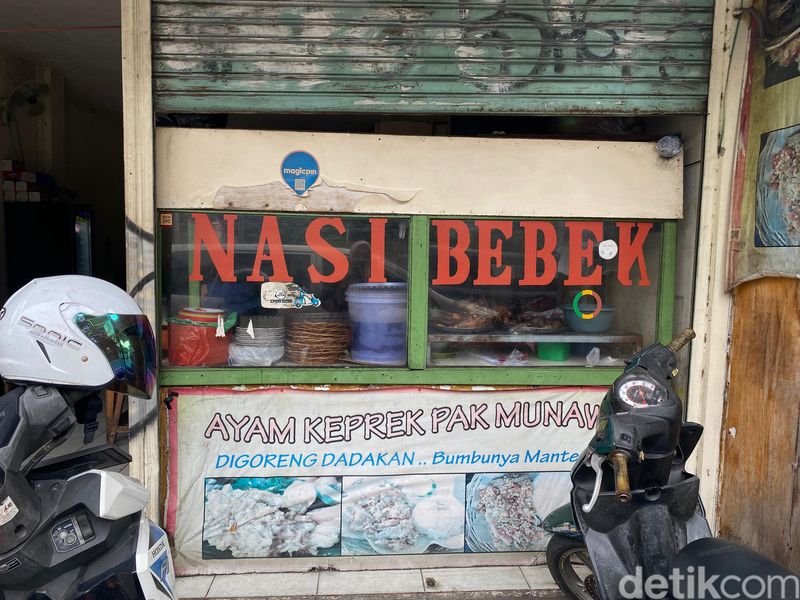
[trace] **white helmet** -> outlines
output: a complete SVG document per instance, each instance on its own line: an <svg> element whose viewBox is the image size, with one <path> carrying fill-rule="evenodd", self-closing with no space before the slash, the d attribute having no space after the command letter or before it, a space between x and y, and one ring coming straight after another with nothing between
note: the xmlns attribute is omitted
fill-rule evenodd
<svg viewBox="0 0 800 600"><path fill-rule="evenodd" d="M142 398L151 397L155 387L155 342L149 322L137 304L126 292L106 281L86 276L71 275L35 279L15 293L0 310L0 376L9 381L42 383L54 385L95 389L110 389Z"/></svg>

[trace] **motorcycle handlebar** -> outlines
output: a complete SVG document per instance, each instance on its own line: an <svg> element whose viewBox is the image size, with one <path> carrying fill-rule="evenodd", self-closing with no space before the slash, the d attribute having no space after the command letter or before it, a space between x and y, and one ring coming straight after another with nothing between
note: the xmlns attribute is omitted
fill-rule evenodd
<svg viewBox="0 0 800 600"><path fill-rule="evenodd" d="M693 339L697 336L691 328L685 329L665 346L674 354L676 353Z"/></svg>
<svg viewBox="0 0 800 600"><path fill-rule="evenodd" d="M609 458L615 473L615 495L617 500L622 503L628 503L631 499L631 492L628 474L628 457L626 453L621 451L616 450L609 453Z"/></svg>

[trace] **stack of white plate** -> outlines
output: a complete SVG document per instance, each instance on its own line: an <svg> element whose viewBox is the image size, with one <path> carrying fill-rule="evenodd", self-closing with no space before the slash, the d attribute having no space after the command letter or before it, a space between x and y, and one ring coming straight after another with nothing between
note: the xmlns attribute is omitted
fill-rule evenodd
<svg viewBox="0 0 800 600"><path fill-rule="evenodd" d="M284 347L285 329L282 317L262 316L241 316L235 329L234 342L229 348L229 361L232 366L269 366L281 358L284 353Z"/></svg>

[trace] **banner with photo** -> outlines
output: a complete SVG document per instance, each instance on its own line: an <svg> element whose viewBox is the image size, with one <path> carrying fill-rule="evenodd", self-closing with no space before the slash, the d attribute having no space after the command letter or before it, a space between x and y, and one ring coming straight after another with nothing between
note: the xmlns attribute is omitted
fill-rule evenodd
<svg viewBox="0 0 800 600"><path fill-rule="evenodd" d="M784 65L780 72L775 69L774 56L768 55L751 43L750 74L744 90L738 138L738 152L732 201L728 270L728 288L733 288L745 282L764 277L800 277L800 102L800 78L798 74L800 44L786 51Z"/></svg>
<svg viewBox="0 0 800 600"><path fill-rule="evenodd" d="M392 388L357 391L321 391L275 388L238 392L227 389L172 389L178 395L169 414L169 484L167 524L177 550L176 566L183 573L219 572L220 561L239 558L255 559L439 553L542 551L548 541L540 523L550 512L568 501L570 470L591 437L605 390L598 388L539 388L492 391Z"/></svg>

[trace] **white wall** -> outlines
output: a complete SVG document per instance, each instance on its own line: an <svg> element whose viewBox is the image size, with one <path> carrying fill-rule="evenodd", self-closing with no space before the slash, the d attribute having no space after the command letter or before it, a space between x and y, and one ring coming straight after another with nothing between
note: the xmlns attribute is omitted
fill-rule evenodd
<svg viewBox="0 0 800 600"><path fill-rule="evenodd" d="M90 101L71 97L68 90L65 110L66 130L66 170L65 185L77 191L79 202L92 205L94 217L94 275L112 282L121 287L125 288L124 189L121 116L112 115L91 107Z"/></svg>

